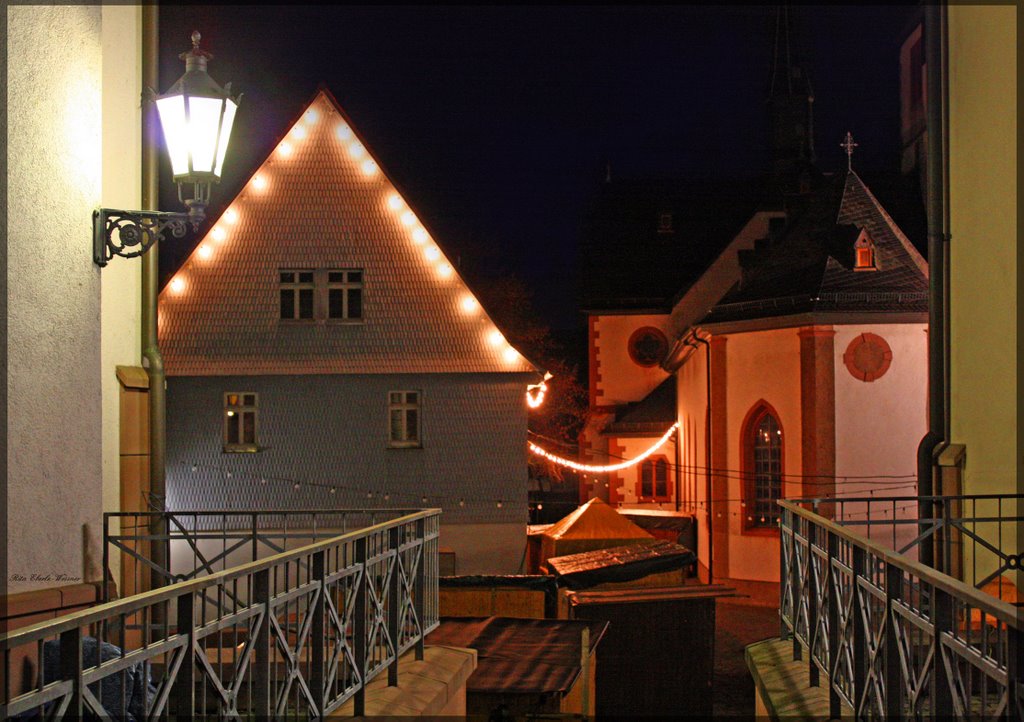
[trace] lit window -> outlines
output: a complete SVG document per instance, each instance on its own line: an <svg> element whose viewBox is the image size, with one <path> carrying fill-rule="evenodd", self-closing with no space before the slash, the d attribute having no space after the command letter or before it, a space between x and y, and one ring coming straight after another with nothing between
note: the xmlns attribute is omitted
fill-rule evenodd
<svg viewBox="0 0 1024 722"><path fill-rule="evenodd" d="M640 472L640 488L639 492L640 500L668 500L668 462L665 457L644 460L641 465Z"/></svg>
<svg viewBox="0 0 1024 722"><path fill-rule="evenodd" d="M874 243L866 231L862 231L859 235L854 245L855 258L854 267L854 271L877 270L878 268Z"/></svg>
<svg viewBox="0 0 1024 722"><path fill-rule="evenodd" d="M413 448L421 446L421 391L390 391L389 396L389 447L396 448Z"/></svg>
<svg viewBox="0 0 1024 722"><path fill-rule="evenodd" d="M362 318L362 271L354 268L344 270L330 270L327 274L327 318L341 320L357 320Z"/></svg>
<svg viewBox="0 0 1024 722"><path fill-rule="evenodd" d="M280 319L285 320L312 320L314 316L315 273L311 270L281 270L280 275Z"/></svg>
<svg viewBox="0 0 1024 722"><path fill-rule="evenodd" d="M779 510L775 502L781 497L782 485L782 461L783 435L778 420L765 404L752 415L744 437L746 474L744 521L745 527L774 527Z"/></svg>
<svg viewBox="0 0 1024 722"><path fill-rule="evenodd" d="M223 448L225 452L247 452L258 451L257 440L257 424L258 402L257 394L246 392L226 392L224 396L224 425Z"/></svg>

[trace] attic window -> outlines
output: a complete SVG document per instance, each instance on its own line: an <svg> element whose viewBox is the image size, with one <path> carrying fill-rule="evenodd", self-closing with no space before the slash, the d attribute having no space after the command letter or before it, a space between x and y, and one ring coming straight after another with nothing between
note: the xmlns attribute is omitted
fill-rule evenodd
<svg viewBox="0 0 1024 722"><path fill-rule="evenodd" d="M658 234L670 234L674 232L673 225L673 214L670 212L662 212L659 214L658 225Z"/></svg>
<svg viewBox="0 0 1024 722"><path fill-rule="evenodd" d="M854 245L854 254L855 252L854 267L854 271L873 271L878 269L875 251L875 245L866 231L862 231L858 237Z"/></svg>

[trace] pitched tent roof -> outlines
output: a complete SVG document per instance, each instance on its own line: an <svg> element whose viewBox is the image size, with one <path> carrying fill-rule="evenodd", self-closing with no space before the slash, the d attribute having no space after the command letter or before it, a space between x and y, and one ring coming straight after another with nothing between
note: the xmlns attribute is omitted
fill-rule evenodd
<svg viewBox="0 0 1024 722"><path fill-rule="evenodd" d="M391 182L329 91L320 90L159 295L160 341L168 375L209 375L467 372L533 372L537 370L505 340L411 206ZM363 273L363 322L280 322L279 271L287 269L361 269Z"/></svg>
<svg viewBox="0 0 1024 722"><path fill-rule="evenodd" d="M618 513L615 509L599 498L593 498L543 532L543 535L553 539L651 539L648 533Z"/></svg>
<svg viewBox="0 0 1024 722"><path fill-rule="evenodd" d="M786 229L768 246L741 254L742 279L701 322L708 323L743 320L810 312L902 312L923 313L927 311L928 279L927 263L855 172L851 171L819 188L793 216ZM874 244L878 270L853 271L854 243L864 230Z"/></svg>

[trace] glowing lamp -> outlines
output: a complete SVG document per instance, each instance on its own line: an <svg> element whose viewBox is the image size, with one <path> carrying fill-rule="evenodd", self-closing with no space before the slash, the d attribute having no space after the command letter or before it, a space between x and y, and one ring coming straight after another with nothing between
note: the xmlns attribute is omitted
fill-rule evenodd
<svg viewBox="0 0 1024 722"><path fill-rule="evenodd" d="M295 125L292 130L291 134L295 139L300 140L304 139L306 137L307 133L306 129L300 125Z"/></svg>
<svg viewBox="0 0 1024 722"><path fill-rule="evenodd" d="M224 219L227 223L232 224L237 224L238 216L237 212L233 209L228 209L224 214Z"/></svg>
<svg viewBox="0 0 1024 722"><path fill-rule="evenodd" d="M281 143L278 149L279 154L284 157L289 157L292 153L292 147L289 143L285 142Z"/></svg>
<svg viewBox="0 0 1024 722"><path fill-rule="evenodd" d="M346 141L350 140L354 136L351 129L346 123L342 123L337 126L336 133L337 137L342 141Z"/></svg>
<svg viewBox="0 0 1024 722"><path fill-rule="evenodd" d="M453 267L449 264L445 263L438 266L437 271L438 275L442 278L446 279L452 276L454 272Z"/></svg>
<svg viewBox="0 0 1024 722"><path fill-rule="evenodd" d="M393 194L389 196L387 201L388 207L392 210L397 210L401 208L403 204L402 198L397 194Z"/></svg>
<svg viewBox="0 0 1024 722"><path fill-rule="evenodd" d="M473 296L467 296L462 299L460 306L465 313L471 313L477 310L478 306L478 302Z"/></svg>
<svg viewBox="0 0 1024 722"><path fill-rule="evenodd" d="M252 183L254 188L261 191L265 189L267 184L265 177L261 175L256 175L253 179Z"/></svg>
<svg viewBox="0 0 1024 722"><path fill-rule="evenodd" d="M435 246L431 246L423 253L428 261L432 262L436 261L440 258L441 254L440 250Z"/></svg>
<svg viewBox="0 0 1024 722"><path fill-rule="evenodd" d="M364 146L360 142L356 142L348 146L348 151L351 157L358 159L362 158L365 154L366 151Z"/></svg>
<svg viewBox="0 0 1024 722"><path fill-rule="evenodd" d="M504 338L500 331L496 329L490 333L488 337L488 341L490 345L496 347L500 345L504 342Z"/></svg>
<svg viewBox="0 0 1024 722"><path fill-rule="evenodd" d="M314 108L310 108L304 115L304 121L309 124L314 124L319 119L319 115L318 111Z"/></svg>
<svg viewBox="0 0 1024 722"><path fill-rule="evenodd" d="M180 277L175 277L170 283L170 290L175 293L180 293L184 290L185 286L184 280Z"/></svg>
<svg viewBox="0 0 1024 722"><path fill-rule="evenodd" d="M373 160L367 159L361 165L361 169L364 175L371 176L375 174L378 168L377 164Z"/></svg>
<svg viewBox="0 0 1024 722"><path fill-rule="evenodd" d="M220 227L215 227L211 234L213 239L218 242L223 242L226 236L226 232Z"/></svg>
<svg viewBox="0 0 1024 722"><path fill-rule="evenodd" d="M503 356L504 360L508 363L513 363L518 359L519 355L517 351L513 347L509 346L503 351Z"/></svg>
<svg viewBox="0 0 1024 722"><path fill-rule="evenodd" d="M103 268L115 255L130 258L143 255L168 232L175 238L184 237L189 223L196 232L204 218L213 183L219 183L239 100L230 94L230 83L222 89L207 73L208 62L214 56L199 47L200 33L192 32L192 48L178 57L185 62L185 73L162 95L148 94L155 105L167 147L174 180L178 187L178 197L188 212L133 211L105 208L96 209L93 214L94 262Z"/></svg>
<svg viewBox="0 0 1024 722"><path fill-rule="evenodd" d="M415 214L411 211L407 211L401 215L401 221L403 225L410 226L416 222L416 218Z"/></svg>
<svg viewBox="0 0 1024 722"><path fill-rule="evenodd" d="M200 258L204 260L209 260L212 255L212 249L208 245L204 244L199 246L197 252Z"/></svg>
<svg viewBox="0 0 1024 722"><path fill-rule="evenodd" d="M208 61L213 58L212 54L199 48L200 34L194 31L191 37L193 48L179 56L186 64L185 74L174 83L168 92L155 99L170 157L174 180L179 185L179 198L185 185L193 185L193 197L184 201L195 226L202 220L209 199L211 184L219 182L231 132L239 101L230 95L230 83L223 89L207 74Z"/></svg>

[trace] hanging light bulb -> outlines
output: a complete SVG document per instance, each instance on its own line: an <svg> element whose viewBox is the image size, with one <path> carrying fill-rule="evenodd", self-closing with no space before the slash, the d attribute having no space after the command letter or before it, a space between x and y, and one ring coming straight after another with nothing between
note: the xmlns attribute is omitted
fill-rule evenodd
<svg viewBox="0 0 1024 722"><path fill-rule="evenodd" d="M304 119L306 123L312 125L318 120L319 116L319 112L314 108L309 108L304 115Z"/></svg>
<svg viewBox="0 0 1024 722"><path fill-rule="evenodd" d="M198 466L195 465L191 466L191 471L192 473L196 473L197 471L197 467Z"/></svg>
<svg viewBox="0 0 1024 722"><path fill-rule="evenodd" d="M295 125L292 130L291 133L294 138L298 140L302 140L306 137L307 133L306 129L301 125Z"/></svg>
<svg viewBox="0 0 1024 722"><path fill-rule="evenodd" d="M233 225L233 224L237 223L238 217L237 211L232 208L227 210L224 214L224 220L228 223Z"/></svg>
<svg viewBox="0 0 1024 722"><path fill-rule="evenodd" d="M179 276L173 279L170 284L170 290L175 293L181 293L185 287L185 283L183 279Z"/></svg>
<svg viewBox="0 0 1024 722"><path fill-rule="evenodd" d="M458 503L460 507L464 507L465 505L465 500L461 498L460 498Z"/></svg>
<svg viewBox="0 0 1024 722"><path fill-rule="evenodd" d="M223 242L226 237L226 233L223 228L219 227L215 227L211 233L211 237L218 242Z"/></svg>
<svg viewBox="0 0 1024 722"><path fill-rule="evenodd" d="M300 489L300 483L296 482L293 485L293 489L297 491Z"/></svg>
<svg viewBox="0 0 1024 722"><path fill-rule="evenodd" d="M203 244L198 247L197 253L200 258L204 260L209 260L212 256L212 250L207 244Z"/></svg>
<svg viewBox="0 0 1024 722"><path fill-rule="evenodd" d="M332 486L330 489L330 494L332 494L332 495L336 493L336 488Z"/></svg>
<svg viewBox="0 0 1024 722"><path fill-rule="evenodd" d="M391 210L397 210L401 208L403 204L402 198L397 194L391 194L388 198L387 202L388 206Z"/></svg>
<svg viewBox="0 0 1024 722"><path fill-rule="evenodd" d="M267 179L262 175L256 175L253 179L252 184L255 189L261 191L265 189L267 185Z"/></svg>
<svg viewBox="0 0 1024 722"><path fill-rule="evenodd" d="M498 509L499 508L502 508L503 504L504 503L500 500L498 500L496 505Z"/></svg>
<svg viewBox="0 0 1024 722"><path fill-rule="evenodd" d="M261 485L265 485L267 484L267 480L264 476L260 481Z"/></svg>
<svg viewBox="0 0 1024 722"><path fill-rule="evenodd" d="M343 141L347 141L351 139L353 135L351 128L345 123L340 123L336 129L336 134L339 139Z"/></svg>
<svg viewBox="0 0 1024 722"><path fill-rule="evenodd" d="M280 143L278 150L279 154L285 157L291 156L293 150L291 144L287 142Z"/></svg>

